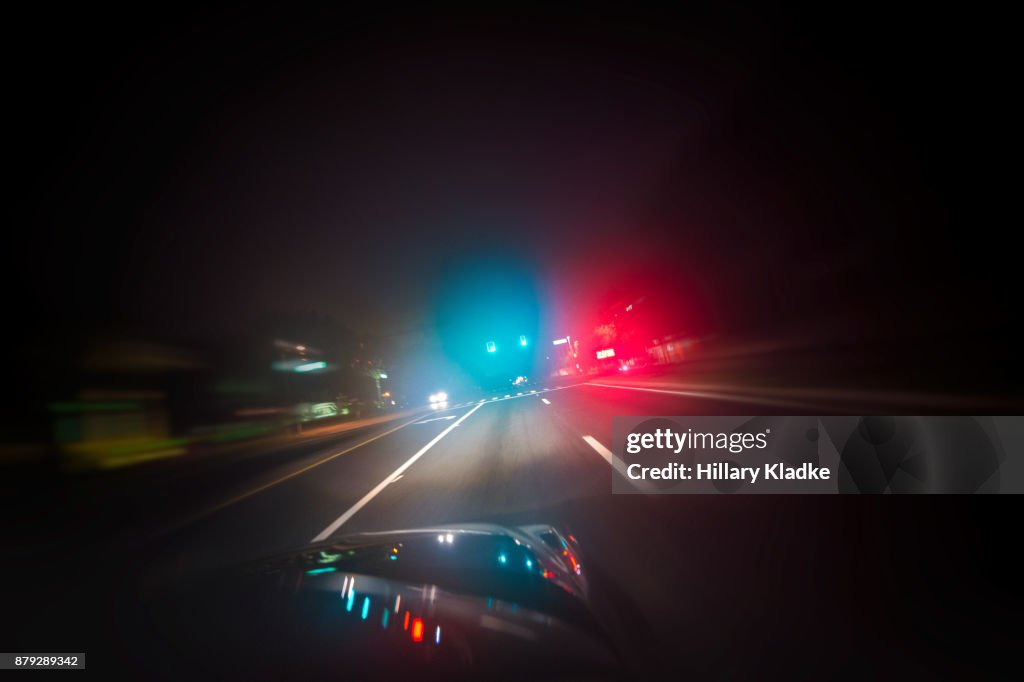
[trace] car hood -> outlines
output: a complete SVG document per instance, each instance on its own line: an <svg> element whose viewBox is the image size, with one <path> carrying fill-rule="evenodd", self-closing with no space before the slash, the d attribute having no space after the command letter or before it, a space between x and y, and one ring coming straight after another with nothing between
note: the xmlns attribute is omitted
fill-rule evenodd
<svg viewBox="0 0 1024 682"><path fill-rule="evenodd" d="M486 524L463 524L351 535L270 557L246 566L229 578L194 592L192 600L177 601L196 648L215 640L226 660L243 661L245 673L258 679L296 675L296 671L328 678L346 676L389 678L411 672L430 678L524 675L558 677L603 677L616 668L615 648L589 606L589 587L581 551L573 536L548 525L509 527ZM223 672L240 673L234 662Z"/></svg>

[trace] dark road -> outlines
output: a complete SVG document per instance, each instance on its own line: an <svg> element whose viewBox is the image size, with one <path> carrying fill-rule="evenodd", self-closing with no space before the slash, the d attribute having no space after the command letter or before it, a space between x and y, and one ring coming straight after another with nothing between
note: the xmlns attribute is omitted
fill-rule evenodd
<svg viewBox="0 0 1024 682"><path fill-rule="evenodd" d="M499 523L522 523L528 520L568 522L562 509L597 501L605 505L611 497L611 477L616 474L609 464L612 416L619 414L720 414L755 409L748 405L698 399L683 395L583 384L475 400L356 436L267 471L250 481L248 490L239 485L220 502L208 500L216 511L180 532L184 559L206 561L205 552L217 556L258 555L344 534L486 520Z"/></svg>
<svg viewBox="0 0 1024 682"><path fill-rule="evenodd" d="M41 632L53 633L52 614L36 605L59 602L68 610L57 626L68 637L80 637L85 613L91 642L76 642L73 648L103 650L152 618L134 613L139 595L186 583L188 577L226 569L245 561L348 534L484 522L509 525L548 523L575 533L583 550L584 569L594 583L595 605L616 628L615 637L652 669L669 664L700 674L754 674L766 660L778 666L799 653L807 671L820 671L825 661L833 673L860 675L875 657L901 661L900 670L926 673L917 655L939 644L981 639L995 662L1016 634L996 626L997 606L985 597L1005 589L1011 580L999 538L1001 513L970 498L941 498L611 495L613 470L606 457L614 414L752 413L753 406L670 393L585 384L473 401L326 440L259 455L242 451L218 461L158 464L113 479L85 480L62 503L63 515L33 519L38 535L24 538L21 563L48 592L21 591L14 599L24 604L19 635L27 645ZM951 616L966 598L993 617L989 624L967 623ZM868 556L887 555L902 570L883 572ZM71 575L50 560L56 555L79 557ZM121 494L90 492L89 485L122 487ZM953 646L943 664L956 667L961 651ZM757 655L734 657L734 645ZM937 592L947 597L922 611ZM840 655L855 648L856 659ZM889 641L900 642L894 656Z"/></svg>
<svg viewBox="0 0 1024 682"><path fill-rule="evenodd" d="M206 561L206 551L215 556L253 556L349 533L487 520L508 523L536 517L557 523L566 519L550 517L560 506L610 498L612 471L604 457L588 440L600 445L611 441L611 415L618 409L637 414L694 408L690 399L583 385L473 401L444 411L436 411L353 438L264 473L236 496L246 496L178 532L185 560Z"/></svg>

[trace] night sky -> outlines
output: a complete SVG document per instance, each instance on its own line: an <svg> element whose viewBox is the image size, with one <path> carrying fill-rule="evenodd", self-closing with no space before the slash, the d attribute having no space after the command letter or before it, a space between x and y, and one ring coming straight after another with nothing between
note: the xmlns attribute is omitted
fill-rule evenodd
<svg viewBox="0 0 1024 682"><path fill-rule="evenodd" d="M874 339L908 339L991 363L1013 356L1017 316L1016 256L1000 247L1001 230L1017 222L1000 211L1011 179L997 168L1008 85L998 29L929 11L900 13L858 5L842 16L739 8L680 16L633 10L494 15L397 10L373 14L296 12L134 15L94 9L16 17L7 51L10 162L17 175L8 205L15 245L6 285L24 339L111 328L151 337L200 342L238 332L269 311L310 310L333 316L354 329L386 334L436 325L459 277L483 262L523 274L537 293L541 322L555 327L578 323L604 301L655 289L676 292L678 325L696 334L770 334L829 319Z"/></svg>

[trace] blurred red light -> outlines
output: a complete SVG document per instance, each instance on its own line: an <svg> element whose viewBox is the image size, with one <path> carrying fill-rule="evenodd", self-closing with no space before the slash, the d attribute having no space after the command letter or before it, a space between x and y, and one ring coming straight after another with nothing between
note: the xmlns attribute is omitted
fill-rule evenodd
<svg viewBox="0 0 1024 682"><path fill-rule="evenodd" d="M408 630L410 618L410 613L408 610L405 615L403 626L403 630Z"/></svg>
<svg viewBox="0 0 1024 682"><path fill-rule="evenodd" d="M424 625L422 619L416 617L413 621L411 635L413 642L421 642L423 639Z"/></svg>

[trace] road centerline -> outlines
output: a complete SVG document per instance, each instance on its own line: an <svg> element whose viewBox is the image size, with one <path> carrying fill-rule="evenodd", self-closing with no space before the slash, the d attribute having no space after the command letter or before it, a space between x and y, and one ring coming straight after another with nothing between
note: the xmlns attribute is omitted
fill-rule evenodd
<svg viewBox="0 0 1024 682"><path fill-rule="evenodd" d="M343 514L312 539L312 542L319 542L328 538L378 495L381 491L400 477L414 463L442 439L485 403L478 403L424 446L393 472L386 477L375 487L365 495Z"/></svg>

